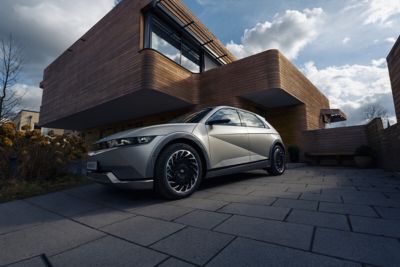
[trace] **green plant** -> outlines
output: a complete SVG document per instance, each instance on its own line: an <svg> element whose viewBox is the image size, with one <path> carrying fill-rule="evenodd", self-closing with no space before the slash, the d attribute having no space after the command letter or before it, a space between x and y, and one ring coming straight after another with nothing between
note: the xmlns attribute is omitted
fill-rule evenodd
<svg viewBox="0 0 400 267"><path fill-rule="evenodd" d="M358 156L373 156L373 150L370 146L366 145L362 145L358 147L357 147L355 151L355 155Z"/></svg>
<svg viewBox="0 0 400 267"><path fill-rule="evenodd" d="M300 150L298 146L296 145L289 145L287 150L289 154L289 158L291 162L295 162L295 163L299 162L300 154Z"/></svg>

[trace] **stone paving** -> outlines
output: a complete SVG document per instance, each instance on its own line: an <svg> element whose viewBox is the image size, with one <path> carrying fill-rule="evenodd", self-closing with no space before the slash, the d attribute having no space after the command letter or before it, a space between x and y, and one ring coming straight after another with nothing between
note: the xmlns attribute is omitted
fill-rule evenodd
<svg viewBox="0 0 400 267"><path fill-rule="evenodd" d="M289 170L281 177L271 177L260 171L228 176L205 181L200 190L189 198L175 201L167 201L159 198L151 192L123 191L98 185L90 185L17 201L0 204L0 266L195 266L400 266L400 179L397 174L374 169L364 170L344 168L304 167Z"/></svg>

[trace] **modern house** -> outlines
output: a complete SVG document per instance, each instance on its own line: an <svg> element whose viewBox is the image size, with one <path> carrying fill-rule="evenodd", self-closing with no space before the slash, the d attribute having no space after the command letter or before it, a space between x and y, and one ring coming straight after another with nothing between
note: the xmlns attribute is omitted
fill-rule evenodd
<svg viewBox="0 0 400 267"><path fill-rule="evenodd" d="M129 128L167 121L182 112L201 108L205 106L230 105L254 111L263 116L279 130L286 144L296 144L301 147L303 143L303 131L325 128L326 123L346 120L345 115L339 110L331 110L328 99L283 55L277 50L270 50L239 60L234 57L224 46L179 0L124 0L45 69L42 83L43 93L40 122L41 126L79 130L84 134L89 142L106 135Z"/></svg>

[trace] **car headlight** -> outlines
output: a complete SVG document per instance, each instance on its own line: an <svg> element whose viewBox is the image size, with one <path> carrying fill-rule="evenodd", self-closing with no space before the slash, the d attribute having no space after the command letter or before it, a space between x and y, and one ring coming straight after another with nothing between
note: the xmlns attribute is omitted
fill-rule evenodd
<svg viewBox="0 0 400 267"><path fill-rule="evenodd" d="M131 145L140 145L149 143L156 137L154 136L142 136L140 137L134 137L124 138L114 139L109 141L103 142L96 144L97 151L99 149L101 149L111 148Z"/></svg>

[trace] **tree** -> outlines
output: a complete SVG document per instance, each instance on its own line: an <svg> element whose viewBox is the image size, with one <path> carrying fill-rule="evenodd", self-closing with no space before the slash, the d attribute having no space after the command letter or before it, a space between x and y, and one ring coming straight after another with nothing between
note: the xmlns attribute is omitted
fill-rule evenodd
<svg viewBox="0 0 400 267"><path fill-rule="evenodd" d="M386 109L381 105L377 103L371 103L366 106L363 111L364 115L364 119L368 120L369 121L373 119L378 117L387 119L386 118L388 117L388 113Z"/></svg>
<svg viewBox="0 0 400 267"><path fill-rule="evenodd" d="M17 95L15 90L12 90L12 88L17 82L23 63L23 52L21 46L18 45L11 35L6 39L0 40L0 107L0 119L6 118L10 116L15 108L20 104L21 100L21 96Z"/></svg>

